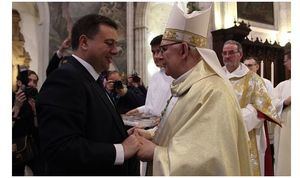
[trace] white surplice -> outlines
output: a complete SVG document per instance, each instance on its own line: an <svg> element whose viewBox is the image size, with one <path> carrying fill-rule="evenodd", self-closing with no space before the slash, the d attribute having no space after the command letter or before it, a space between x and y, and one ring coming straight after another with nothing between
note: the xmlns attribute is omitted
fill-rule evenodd
<svg viewBox="0 0 300 178"><path fill-rule="evenodd" d="M277 108L280 112L282 127L281 129L279 126L275 126L274 133L274 156L275 160L274 171L274 175L281 176L290 176L291 174L291 115L290 110L291 112L291 107L289 106L283 109L284 105L283 103L285 99L287 99L290 95L291 97L291 80L289 79L278 84L274 90L274 96L279 99L279 101L277 105Z"/></svg>
<svg viewBox="0 0 300 178"><path fill-rule="evenodd" d="M171 95L170 86L172 82L174 79L171 77L166 75L164 69L161 69L161 70L154 74L150 80L148 87L145 105L140 107L138 107L139 112L155 116L160 116L160 115L162 111L165 107L167 103L167 101L170 97Z"/></svg>

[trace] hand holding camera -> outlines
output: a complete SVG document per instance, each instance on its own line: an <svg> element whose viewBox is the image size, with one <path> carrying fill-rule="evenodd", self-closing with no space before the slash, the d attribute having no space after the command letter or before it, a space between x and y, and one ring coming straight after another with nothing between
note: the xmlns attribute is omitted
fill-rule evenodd
<svg viewBox="0 0 300 178"><path fill-rule="evenodd" d="M118 81L114 81L113 87L113 91L117 93L118 95L123 96L127 93L127 87L124 85L123 85L121 81L117 80Z"/></svg>
<svg viewBox="0 0 300 178"><path fill-rule="evenodd" d="M12 115L13 120L15 120L19 119L18 115L19 115L20 110L23 105L23 104L26 99L25 93L20 89L16 92L14 104L12 111L13 114Z"/></svg>
<svg viewBox="0 0 300 178"><path fill-rule="evenodd" d="M119 90L124 88L124 87L121 81L117 80L113 82L113 89L115 90Z"/></svg>
<svg viewBox="0 0 300 178"><path fill-rule="evenodd" d="M16 120L20 118L19 113L24 104L24 102L26 102L31 106L31 110L35 116L36 112L35 111L35 100L38 94L38 91L36 87L37 86L38 78L37 74L33 71L26 69L27 68L21 70L20 66L18 64L18 70L17 83L18 89L15 93L15 98L13 107L12 111L13 115L12 116L13 120Z"/></svg>
<svg viewBox="0 0 300 178"><path fill-rule="evenodd" d="M106 83L106 89L111 92L114 93L119 94L117 95L124 96L127 92L127 87L124 85L123 85L122 81L118 80L108 80Z"/></svg>
<svg viewBox="0 0 300 178"><path fill-rule="evenodd" d="M26 96L24 92L22 91L24 90L19 89L16 93L15 102L14 102L16 107L21 108L22 107L25 100L26 100Z"/></svg>
<svg viewBox="0 0 300 178"><path fill-rule="evenodd" d="M35 88L30 87L28 86L24 86L23 88L22 86L22 91L23 91L27 99L30 99L31 98L35 100L38 94L38 90Z"/></svg>
<svg viewBox="0 0 300 178"><path fill-rule="evenodd" d="M38 96L38 92L37 88L36 88L31 85L29 85L30 81L29 83L29 70L25 70L21 71L19 66L18 65L19 70L18 68L19 73L17 79L21 82L21 86L20 87L23 92L24 92L27 99L31 98L36 99L37 94Z"/></svg>

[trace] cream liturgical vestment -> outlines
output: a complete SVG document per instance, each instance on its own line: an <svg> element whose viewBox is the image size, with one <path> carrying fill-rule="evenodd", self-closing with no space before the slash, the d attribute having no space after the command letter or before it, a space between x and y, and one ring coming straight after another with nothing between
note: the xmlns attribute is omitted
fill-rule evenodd
<svg viewBox="0 0 300 178"><path fill-rule="evenodd" d="M250 140L250 156L251 160L252 174L256 176L264 175L265 171L265 153L267 146L266 136L264 126L264 119L258 117L258 112L260 112L267 116L266 119L267 119L278 124L279 118L275 108L272 104L272 101L268 93L263 80L256 73L252 72L241 62L239 66L234 72L228 72L225 66L223 68L232 84L240 104L243 117L245 124L249 134Z"/></svg>
<svg viewBox="0 0 300 178"><path fill-rule="evenodd" d="M275 126L274 133L274 151L275 163L274 170L275 174L273 175L284 176L290 176L291 174L291 106L285 107L283 110L283 104L284 100L291 96L291 80L289 79L278 84L274 90L274 95L280 100L278 105L281 109L280 108L281 114L281 120L282 128L278 127L280 126Z"/></svg>
<svg viewBox="0 0 300 178"><path fill-rule="evenodd" d="M172 83L171 89L172 95L178 98L172 110L162 126L157 131L154 141L157 145L154 152L153 163L153 176L184 175L193 175L197 176L212 175L251 175L248 147L248 136L242 118L239 107L233 92L225 84L225 80L218 76L202 59L192 70L185 80L176 84Z"/></svg>

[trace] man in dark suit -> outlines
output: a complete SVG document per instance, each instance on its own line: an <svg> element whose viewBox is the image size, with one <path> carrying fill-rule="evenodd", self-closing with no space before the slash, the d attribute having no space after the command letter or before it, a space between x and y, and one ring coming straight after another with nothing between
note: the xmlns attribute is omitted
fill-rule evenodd
<svg viewBox="0 0 300 178"><path fill-rule="evenodd" d="M45 162L45 175L139 175L139 165L135 155L140 146L137 138L133 135L128 136L121 118L116 109L100 84L96 81L102 71L108 70L110 64L113 56L117 54L116 42L117 40L117 26L115 22L106 17L95 14L91 14L83 17L76 22L72 29L72 49L75 51L68 61L48 76L41 89L37 105L37 113L39 125L41 147Z"/></svg>

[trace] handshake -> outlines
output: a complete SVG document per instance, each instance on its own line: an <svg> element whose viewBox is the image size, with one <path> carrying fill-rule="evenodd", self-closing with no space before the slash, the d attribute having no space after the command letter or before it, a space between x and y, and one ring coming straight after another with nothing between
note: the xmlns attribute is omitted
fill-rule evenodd
<svg viewBox="0 0 300 178"><path fill-rule="evenodd" d="M134 128L129 129L128 131L129 137L124 140L122 144L124 151L124 159L126 160L136 155L140 160L145 161L151 161L154 159L153 158L155 147L158 146L151 141L149 140L152 138L151 134L147 131L146 130L133 127Z"/></svg>

